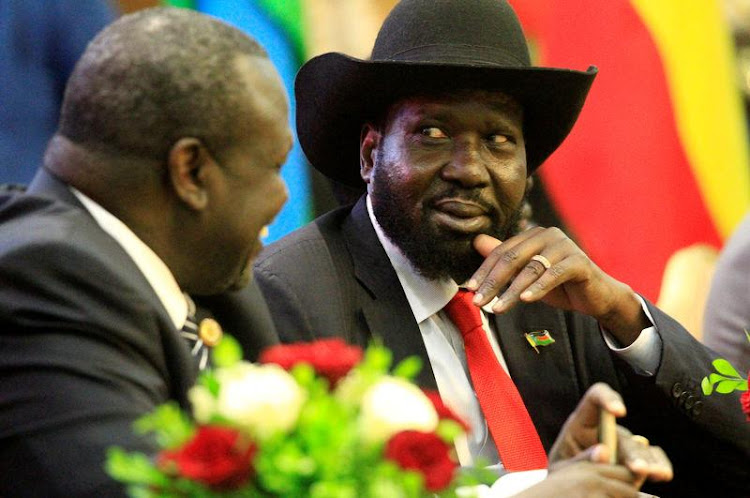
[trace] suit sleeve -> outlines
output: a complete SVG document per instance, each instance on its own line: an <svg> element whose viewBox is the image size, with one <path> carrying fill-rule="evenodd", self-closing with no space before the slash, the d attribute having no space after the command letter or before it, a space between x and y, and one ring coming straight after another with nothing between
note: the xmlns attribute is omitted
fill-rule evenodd
<svg viewBox="0 0 750 498"><path fill-rule="evenodd" d="M3 251L0 259L0 371L0 496L118 496L123 494L123 488L104 473L105 450L113 444L132 450L153 452L155 448L150 440L134 435L132 422L170 397L159 329L165 327L151 305L120 277L102 257L65 243L51 243Z"/></svg>
<svg viewBox="0 0 750 498"><path fill-rule="evenodd" d="M663 343L660 367L654 377L644 377L628 372L624 396L629 410L625 425L633 432L646 435L652 443L663 447L672 461L676 470L674 483L663 487L656 485L650 492L662 496L746 496L750 475L750 424L746 421L740 405L739 393L703 395L700 387L701 379L712 372L711 362L715 357L712 351L697 341L678 323L651 304L647 303Z"/></svg>

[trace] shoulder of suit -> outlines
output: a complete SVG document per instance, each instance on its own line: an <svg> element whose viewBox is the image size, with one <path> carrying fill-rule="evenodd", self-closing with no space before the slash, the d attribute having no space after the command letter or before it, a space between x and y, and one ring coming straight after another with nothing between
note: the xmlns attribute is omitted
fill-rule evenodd
<svg viewBox="0 0 750 498"><path fill-rule="evenodd" d="M73 246L79 246L84 250L90 247L92 238L106 239L106 235L98 226L93 218L82 208L48 197L25 194L17 195L0 196L0 253L5 253L30 244L39 244Z"/></svg>
<svg viewBox="0 0 750 498"><path fill-rule="evenodd" d="M285 236L264 248L255 263L256 268L263 268L276 265L292 258L296 259L303 254L324 249L330 240L340 237L341 227L344 221L351 212L351 206L338 208L322 215L311 222Z"/></svg>

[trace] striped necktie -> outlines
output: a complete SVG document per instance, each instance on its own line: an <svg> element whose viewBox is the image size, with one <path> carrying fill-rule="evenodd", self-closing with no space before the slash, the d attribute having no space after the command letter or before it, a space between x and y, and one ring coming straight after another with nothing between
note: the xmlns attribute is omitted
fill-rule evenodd
<svg viewBox="0 0 750 498"><path fill-rule="evenodd" d="M186 294L186 298L188 305L188 314L184 324L179 334L186 340L191 351L192 356L195 358L199 371L205 370L209 365L209 349L200 336L198 324L196 320L196 308L194 302Z"/></svg>
<svg viewBox="0 0 750 498"><path fill-rule="evenodd" d="M483 327L480 309L473 304L474 293L461 288L444 309L462 334L467 361L473 386L503 465L509 471L533 470L547 468L547 457L536 430L518 390L512 380L499 363Z"/></svg>

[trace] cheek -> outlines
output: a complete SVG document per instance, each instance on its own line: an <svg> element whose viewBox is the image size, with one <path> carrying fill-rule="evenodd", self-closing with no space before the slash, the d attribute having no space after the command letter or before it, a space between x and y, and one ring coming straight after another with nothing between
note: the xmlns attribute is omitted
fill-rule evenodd
<svg viewBox="0 0 750 498"><path fill-rule="evenodd" d="M511 162L503 162L495 167L493 176L495 185L497 190L503 198L507 199L512 205L519 204L525 193L527 179L525 161L513 161Z"/></svg>
<svg viewBox="0 0 750 498"><path fill-rule="evenodd" d="M288 191L285 183L279 175L275 175L275 178L271 178L257 185L253 192L252 198L245 204L245 231L251 242L257 241L260 236L260 232L265 226L270 225L288 199Z"/></svg>

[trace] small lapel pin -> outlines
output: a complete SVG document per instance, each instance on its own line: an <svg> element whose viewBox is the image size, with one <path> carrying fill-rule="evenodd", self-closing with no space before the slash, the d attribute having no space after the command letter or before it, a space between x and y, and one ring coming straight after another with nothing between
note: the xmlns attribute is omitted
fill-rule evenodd
<svg viewBox="0 0 750 498"><path fill-rule="evenodd" d="M212 347L219 343L223 334L222 328L217 321L211 318L205 318L201 320L198 329L198 334L200 338L207 347Z"/></svg>
<svg viewBox="0 0 750 498"><path fill-rule="evenodd" d="M555 341L548 330L543 330L539 331L535 331L523 334L531 346L533 347L537 354L539 354L538 346L539 347L547 346L554 343Z"/></svg>

